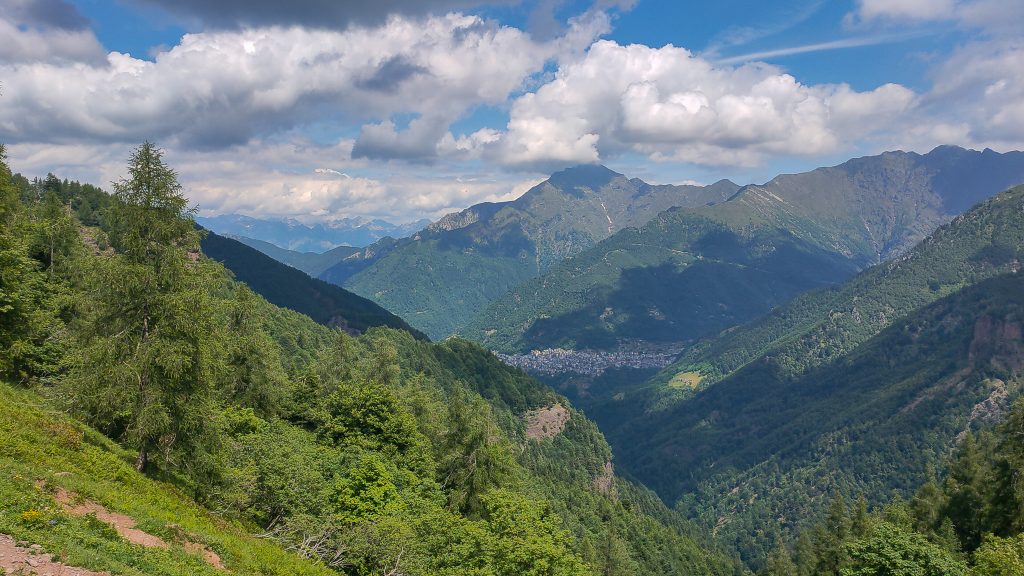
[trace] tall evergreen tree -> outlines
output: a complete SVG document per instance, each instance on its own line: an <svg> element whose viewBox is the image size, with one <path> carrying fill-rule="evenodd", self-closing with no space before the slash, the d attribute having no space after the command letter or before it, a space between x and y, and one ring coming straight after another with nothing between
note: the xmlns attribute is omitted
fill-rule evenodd
<svg viewBox="0 0 1024 576"><path fill-rule="evenodd" d="M264 417L280 414L290 391L287 376L282 368L280 349L276 347L260 323L259 312L257 308L258 296L245 285L235 287L234 300L228 314L227 326L231 336L231 347L227 358L230 382L226 392L230 403L252 409Z"/></svg>
<svg viewBox="0 0 1024 576"><path fill-rule="evenodd" d="M847 552L845 546L845 542L849 535L850 524L848 518L848 512L845 500L841 493L837 493L830 506L824 529L819 532L816 539L818 564L818 572L822 574L837 574L847 561Z"/></svg>
<svg viewBox="0 0 1024 576"><path fill-rule="evenodd" d="M818 561L817 554L809 530L802 530L799 535L794 546L794 558L796 566L796 572L797 576L812 576L815 572Z"/></svg>
<svg viewBox="0 0 1024 576"><path fill-rule="evenodd" d="M639 569L638 565L631 556L627 545L617 533L614 525L610 522L598 550L599 570L600 576L627 576L637 574Z"/></svg>
<svg viewBox="0 0 1024 576"><path fill-rule="evenodd" d="M212 265L198 258L200 237L175 172L163 162L161 150L147 141L130 154L129 176L114 184L115 195L107 217L114 256L97 259L90 283L91 314L82 330L84 341L68 379L70 400L89 422L122 439L137 450L135 467L142 472L153 459L178 466L196 477L204 472L194 468L206 462L216 443L214 383L223 368L213 304L207 290L214 284Z"/></svg>
<svg viewBox="0 0 1024 576"><path fill-rule="evenodd" d="M985 508L985 485L987 473L987 446L991 441L987 434L977 436L969 432L960 444L956 459L950 466L945 483L946 504L944 512L953 522L961 542L966 550L973 550L980 544L984 531L982 513Z"/></svg>
<svg viewBox="0 0 1024 576"><path fill-rule="evenodd" d="M792 560L784 541L780 539L777 543L776 549L771 552L767 558L765 566L759 574L766 576L796 576L799 574L797 565Z"/></svg>

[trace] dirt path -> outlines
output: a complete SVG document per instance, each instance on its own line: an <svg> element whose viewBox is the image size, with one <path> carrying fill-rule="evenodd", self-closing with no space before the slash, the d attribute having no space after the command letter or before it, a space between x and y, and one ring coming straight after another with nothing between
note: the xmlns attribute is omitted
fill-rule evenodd
<svg viewBox="0 0 1024 576"><path fill-rule="evenodd" d="M53 561L51 555L44 552L38 545L26 546L18 546L16 541L8 535L0 534L0 571L7 574L22 574L64 576L110 576L110 573L90 571L86 569L69 566L63 563Z"/></svg>
<svg viewBox="0 0 1024 576"><path fill-rule="evenodd" d="M75 516L85 516L93 513L97 519L108 524L116 530L118 534L130 542L144 547L165 549L171 547L166 541L159 537L138 529L134 519L126 515L110 511L98 503L86 500L79 501L75 496L62 488L58 488L54 497L66 513ZM184 539L182 545L188 551L201 557L209 564L220 570L226 570L221 558L212 550L205 545Z"/></svg>
<svg viewBox="0 0 1024 576"><path fill-rule="evenodd" d="M97 503L89 501L76 502L74 496L60 487L54 496L66 513L75 516L84 516L95 513L96 518L110 525L124 538L130 542L146 547L169 548L169 544L160 538L136 528L136 523L134 519L126 515L111 512Z"/></svg>

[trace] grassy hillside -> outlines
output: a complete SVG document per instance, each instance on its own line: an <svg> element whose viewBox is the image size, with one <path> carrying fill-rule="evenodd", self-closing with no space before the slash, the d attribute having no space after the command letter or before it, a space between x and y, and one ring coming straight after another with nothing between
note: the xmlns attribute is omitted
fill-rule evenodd
<svg viewBox="0 0 1024 576"><path fill-rule="evenodd" d="M66 565L125 575L205 575L223 574L194 553L183 548L185 541L201 543L216 552L227 569L236 574L265 575L326 575L334 572L317 563L299 558L273 542L253 535L253 527L223 520L192 500L175 486L138 474L131 466L134 456L95 430L50 407L50 403L35 393L0 383L0 526L0 532L21 541L41 545L46 553L61 557ZM130 544L104 523L88 516L80 517L64 512L54 498L58 490L65 490L136 520L140 528L173 544L169 549L151 548Z"/></svg>
<svg viewBox="0 0 1024 576"><path fill-rule="evenodd" d="M592 245L625 227L640 225L671 206L697 206L722 200L736 191L737 185L724 181L707 187L689 186L652 186L599 166L582 166L557 173L513 202L475 206L457 214L449 215L408 239L373 246L320 275L323 279L339 284L394 311L433 338L446 337L481 308L516 285L547 270L552 265Z"/></svg>
<svg viewBox="0 0 1024 576"><path fill-rule="evenodd" d="M626 229L558 265L494 301L459 332L491 348L509 351L556 347L607 347L622 339L685 341L749 321L804 290L843 281L857 270L903 253L939 226L975 203L1024 180L1024 154L971 151L944 146L925 155L897 152L856 159L834 167L778 177L763 185L746 187L724 203L666 212L639 229Z"/></svg>

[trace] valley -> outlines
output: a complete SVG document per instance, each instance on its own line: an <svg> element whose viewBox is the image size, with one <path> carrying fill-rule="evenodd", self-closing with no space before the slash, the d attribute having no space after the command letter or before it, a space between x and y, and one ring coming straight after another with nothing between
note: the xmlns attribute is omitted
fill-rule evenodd
<svg viewBox="0 0 1024 576"><path fill-rule="evenodd" d="M661 0L198 1L150 0L0 0L0 576L1024 576L1024 32L1024 0L836 0L680 2Z"/></svg>
<svg viewBox="0 0 1024 576"><path fill-rule="evenodd" d="M289 251L255 239L206 236L202 249L271 302L306 313L326 326L358 335L383 325L407 331L428 345L425 336L379 306L403 298L416 308L405 316L443 337L438 362L403 364L408 344L398 345L400 369L435 375L453 369L486 400L510 407L527 442L558 442L581 423L600 439L594 469L573 482L598 487L606 497L634 489L607 479L618 474L653 492L666 507L647 510L666 523L693 522L679 534L711 533L704 546L734 551L745 566L762 568L779 547L814 528L837 495L860 498L869 509L886 506L891 494L912 495L932 471L944 469L946 453L974 431L999 425L1019 397L1024 354L1019 338L1024 188L1004 189L1024 177L1024 153L984 153L944 146L926 154L887 153L805 173L781 176L761 186L655 187L596 166L561 171L514 203L481 205L445 217L409 237L318 254ZM633 214L629 225L616 230L606 197L616 193L655 207L677 195L685 205ZM485 377L505 369L563 394L537 403ZM595 220L605 222L582 236L553 236L551 224L581 209L578 203L596 202ZM366 292L368 300L314 278L315 273L362 292L369 278L405 292ZM465 365L465 353L480 344L492 350L497 368ZM577 238L568 244L538 244L522 231L532 229L553 238ZM980 170L988 176L965 187L947 187ZM453 328L473 305L483 311L460 328ZM777 525L774 535L752 538L759 526ZM444 309L445 330L422 315L427 309L434 318ZM536 220L541 197L548 212L544 224ZM429 272L394 282L392 277L417 270ZM664 196L644 198L652 188Z"/></svg>
<svg viewBox="0 0 1024 576"><path fill-rule="evenodd" d="M454 234L501 214L504 207L474 208L403 240L305 255L242 237L241 241L196 229L184 215L173 221L179 259L151 259L124 238L162 229L145 218L165 218L133 200L129 180L112 196L97 188L10 176L11 214L23 214L7 248L32 281L17 288L36 292L38 323L13 322L3 393L42 406L64 406L81 424L51 423L45 415L25 413L23 426L59 427L74 445L90 434L108 451L136 448L135 474L158 469L203 493L207 481L230 493L174 506L214 506L274 534L269 546L296 549L311 521L335 547L363 546L343 554L372 566L388 558L431 574L442 560L460 568L480 561L510 575L519 568L505 546L522 546L501 522L525 523L542 545L528 552L526 566L545 557L567 575L598 565L628 575L671 565L671 574L738 574L767 569L820 522L831 522L835 498L859 499L863 510L891 510L893 494L911 497L966 439L999 427L1018 409L1024 365L1021 259L1024 248L1024 187L970 192L983 200L960 214L961 195L922 184L880 194L915 194L918 200L889 207L908 223L875 238L876 226L837 225L835 201L820 214L775 185L739 187L699 206L672 207L557 258L509 292L512 304L488 306L491 321L526 322L521 332L486 329L479 343L454 335L436 343L379 304L305 273L310 265L324 271L374 255L356 278L397 252L427 258ZM189 380L207 400L181 405L177 394L166 395L157 409L180 415L159 425L173 428L198 416L219 424L179 431L196 442L162 450L133 438L116 415L77 390L124 391L92 375L149 361L121 345L116 323L136 322L110 274L142 274L150 266L176 266L180 294L209 314L169 307L166 317L201 331L160 335L194 350L208 367ZM48 497L72 511L71 489L113 519L135 509L105 495L120 488L45 474L15 452L7 464L55 490L36 494L17 481L0 487L31 508L0 520L3 536L67 547L73 541L47 539L26 521ZM858 182L881 165L905 175L907 162L924 164L922 180L981 163L998 169L991 186L1024 177L1024 157L942 149L923 156L885 154L835 168ZM158 521L146 520L141 533L165 550L180 540L227 569L252 562L211 531L181 537ZM527 294L574 293L604 309L580 308L555 322L551 308L530 324ZM572 182L581 198L606 186L646 187L602 168L558 173L555 183ZM87 570L141 565L116 553L100 561L74 556L70 566ZM361 540L353 525L381 530L411 527L397 542ZM451 248L455 268L497 265L478 251ZM205 458L218 469L212 481L174 464L177 458ZM443 520L457 530L458 545L432 540L425 525ZM274 485L278 467L300 474L303 497ZM81 301L81 317L66 324L59 314L61 292ZM331 568L341 553L319 545L300 553ZM51 253L30 251L54 229L62 232ZM63 198L78 201L78 214L55 210ZM371 480L385 496L350 487ZM459 545L491 550L459 558ZM527 194L564 194L548 183ZM823 554L829 541L818 534L810 545ZM19 566L36 557L15 545ZM143 146L136 162L160 162ZM321 458L338 460L331 472L312 462ZM594 555L594 546L615 546L613 556ZM752 537L765 525L777 526L771 535ZM230 347L204 348L215 336ZM410 546L419 552L414 559L399 560ZM83 225L96 212L113 215Z"/></svg>

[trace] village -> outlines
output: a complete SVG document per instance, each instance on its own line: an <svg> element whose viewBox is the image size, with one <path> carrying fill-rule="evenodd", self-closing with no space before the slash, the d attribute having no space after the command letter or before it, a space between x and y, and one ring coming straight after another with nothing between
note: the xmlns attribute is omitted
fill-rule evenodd
<svg viewBox="0 0 1024 576"><path fill-rule="evenodd" d="M531 351L525 354L509 354L495 353L505 364L534 374L553 375L568 373L592 376L598 376L610 368L659 369L668 365L683 351L683 346L677 343L662 345L653 345L649 343L627 342L612 350L573 350L558 348Z"/></svg>

